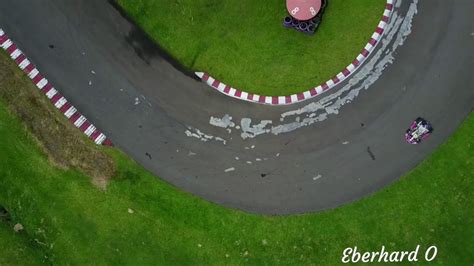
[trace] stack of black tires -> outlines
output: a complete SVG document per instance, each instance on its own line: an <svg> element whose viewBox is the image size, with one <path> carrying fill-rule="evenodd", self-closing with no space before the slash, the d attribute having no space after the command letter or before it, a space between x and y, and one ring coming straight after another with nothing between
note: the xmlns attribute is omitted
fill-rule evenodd
<svg viewBox="0 0 474 266"><path fill-rule="evenodd" d="M288 28L292 28L296 30L300 31L309 35L313 35L314 34L321 23L323 14L325 9L327 6L328 0L322 0L322 4L321 8L319 12L316 16L309 20L301 21L296 19L289 15L284 18L283 25Z"/></svg>

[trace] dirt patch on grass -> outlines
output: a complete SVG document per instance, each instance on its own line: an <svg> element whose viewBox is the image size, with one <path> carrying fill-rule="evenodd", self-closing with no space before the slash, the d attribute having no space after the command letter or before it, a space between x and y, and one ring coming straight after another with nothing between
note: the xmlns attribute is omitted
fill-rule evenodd
<svg viewBox="0 0 474 266"><path fill-rule="evenodd" d="M97 146L67 120L32 83L25 74L19 70L3 51L0 54L0 96L6 103L10 111L22 120L24 124L32 134L37 141L39 145L48 157L52 164L64 169L74 168L80 170L85 174L92 177L92 182L100 188L105 189L108 181L115 173L116 169L115 163L111 157L102 151L103 147Z"/></svg>

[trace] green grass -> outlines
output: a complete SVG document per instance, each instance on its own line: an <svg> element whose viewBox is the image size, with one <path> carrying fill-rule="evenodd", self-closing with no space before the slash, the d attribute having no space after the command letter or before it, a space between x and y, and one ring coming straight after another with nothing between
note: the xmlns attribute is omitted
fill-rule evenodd
<svg viewBox="0 0 474 266"><path fill-rule="evenodd" d="M8 224L0 220L0 265L9 265L13 262L20 262L26 265L33 265L41 257L41 253L37 252L36 247L26 239L22 237L22 233L13 233L13 225Z"/></svg>
<svg viewBox="0 0 474 266"><path fill-rule="evenodd" d="M216 78L236 88L264 95L286 95L307 90L328 80L349 64L358 54L369 40L383 13L386 0L330 0L324 15L322 24L315 35L310 37L296 31L287 29L282 26L282 20L287 14L285 0L177 0L173 1L163 0L118 0L118 2L139 25L157 42L174 57L186 66L194 70L208 72Z"/></svg>
<svg viewBox="0 0 474 266"><path fill-rule="evenodd" d="M0 52L0 99L4 99L9 109L13 111L21 120L26 121L25 125L35 138L40 145L41 149L45 151L51 163L62 168L76 168L93 178L95 184L102 187L106 186L107 180L113 176L115 169L114 163L112 159L101 151L96 145L92 145L88 139L84 137L83 133L71 126L70 122L62 116L58 116L58 111L51 107L49 101L23 73L19 71L13 71L17 68L4 52Z"/></svg>
<svg viewBox="0 0 474 266"><path fill-rule="evenodd" d="M448 265L471 265L474 259L473 192L474 158L473 153L474 115L470 115L455 135L418 167L393 185L357 202L327 212L287 217L270 217L253 215L220 207L178 190L150 174L116 149L101 149L115 160L116 173L104 191L93 185L91 179L73 167L62 169L52 166L49 158L25 125L6 106L12 105L0 99L0 204L9 211L12 220L7 223L0 221L0 264L17 264L28 265L44 263L65 264L114 264L144 265L149 264L183 265L262 264L305 265L309 264L332 265L339 263L344 248L357 245L359 249L376 251L384 244L391 250L413 249L419 243L423 249L435 244L440 251L436 263ZM13 84L18 91L35 89L21 86L22 82L9 82L1 81L0 90L4 90L6 85ZM19 234L13 233L12 226L20 222L26 229ZM10 79L19 79L17 74Z"/></svg>

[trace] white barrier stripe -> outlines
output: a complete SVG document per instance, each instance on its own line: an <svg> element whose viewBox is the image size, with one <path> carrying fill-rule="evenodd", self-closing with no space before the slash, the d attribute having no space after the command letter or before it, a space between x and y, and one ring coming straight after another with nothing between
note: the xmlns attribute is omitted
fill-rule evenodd
<svg viewBox="0 0 474 266"><path fill-rule="evenodd" d="M327 81L326 84L327 84L329 88L333 87L335 84L333 80L331 79Z"/></svg>
<svg viewBox="0 0 474 266"><path fill-rule="evenodd" d="M30 79L34 79L39 73L39 72L35 67L28 75L29 78L30 76Z"/></svg>
<svg viewBox="0 0 474 266"><path fill-rule="evenodd" d="M68 101L63 97L62 97L55 103L55 107L58 109L59 109Z"/></svg>
<svg viewBox="0 0 474 266"><path fill-rule="evenodd" d="M71 106L64 114L68 119L71 118L72 114L73 116L75 112L76 114L77 109L75 107Z"/></svg>
<svg viewBox="0 0 474 266"><path fill-rule="evenodd" d="M46 94L47 98L50 99L58 92L55 88L51 88Z"/></svg>
<svg viewBox="0 0 474 266"><path fill-rule="evenodd" d="M223 92L226 86L224 83L220 82L219 86L217 88L219 91Z"/></svg>
<svg viewBox="0 0 474 266"><path fill-rule="evenodd" d="M372 39L374 39L378 41L380 39L381 35L379 33L375 32L374 32L372 36Z"/></svg>
<svg viewBox="0 0 474 266"><path fill-rule="evenodd" d="M13 44L11 40L9 39L5 41L1 46L4 50L6 50Z"/></svg>
<svg viewBox="0 0 474 266"><path fill-rule="evenodd" d="M204 77L204 72L196 72L195 74L200 78L202 79L203 75Z"/></svg>
<svg viewBox="0 0 474 266"><path fill-rule="evenodd" d="M31 62L27 59L23 60L19 65L19 67L22 71L23 70L29 65L30 65Z"/></svg>
<svg viewBox="0 0 474 266"><path fill-rule="evenodd" d="M285 104L286 98L285 96L279 96L278 99L278 104Z"/></svg>
<svg viewBox="0 0 474 266"><path fill-rule="evenodd" d="M324 92L322 86L318 86L317 88L316 86L316 90L317 94L320 94Z"/></svg>
<svg viewBox="0 0 474 266"><path fill-rule="evenodd" d="M295 94L293 94L289 97L291 98L291 102L295 102L299 99L297 99L297 95Z"/></svg>
<svg viewBox="0 0 474 266"><path fill-rule="evenodd" d="M14 60L16 60L18 57L19 56L22 54L21 50L17 49L11 54L11 58Z"/></svg>
<svg viewBox="0 0 474 266"><path fill-rule="evenodd" d="M45 78L43 78L36 84L39 89L43 89L46 85L48 82L49 81Z"/></svg>
<svg viewBox="0 0 474 266"><path fill-rule="evenodd" d="M335 76L340 80L338 81L342 81L345 77L342 72L339 73Z"/></svg>
<svg viewBox="0 0 474 266"><path fill-rule="evenodd" d="M236 89L232 88L230 88L229 93L229 95L235 95Z"/></svg>
<svg viewBox="0 0 474 266"><path fill-rule="evenodd" d="M309 91L305 91L304 93L303 91L304 98L306 99L311 97L311 93Z"/></svg>
<svg viewBox="0 0 474 266"><path fill-rule="evenodd" d="M347 67L348 71L350 71L351 73L355 70L355 66L352 64L351 64Z"/></svg>
<svg viewBox="0 0 474 266"><path fill-rule="evenodd" d="M209 78L207 81L208 85L210 85L212 88L212 83L216 80L214 78L210 77Z"/></svg>
<svg viewBox="0 0 474 266"><path fill-rule="evenodd" d="M74 123L75 126L79 128L86 120L86 119L82 114Z"/></svg>
<svg viewBox="0 0 474 266"><path fill-rule="evenodd" d="M99 133L101 134L96 138L95 143L99 145L103 143L104 142L106 138L104 134L103 133Z"/></svg>
<svg viewBox="0 0 474 266"><path fill-rule="evenodd" d="M95 126L91 124L84 132L88 137L90 137L92 133L96 130Z"/></svg>

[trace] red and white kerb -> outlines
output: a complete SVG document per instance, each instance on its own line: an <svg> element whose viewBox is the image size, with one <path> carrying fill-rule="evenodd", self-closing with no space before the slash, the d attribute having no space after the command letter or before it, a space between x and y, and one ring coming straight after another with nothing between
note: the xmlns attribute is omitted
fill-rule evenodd
<svg viewBox="0 0 474 266"><path fill-rule="evenodd" d="M65 97L60 94L53 86L39 71L35 66L13 42L0 27L0 45L17 65L32 81L41 92L46 95L46 96L55 107L68 118L71 123L82 131L86 135L98 145L106 145L111 146L112 142L79 112L71 103L67 101Z"/></svg>

